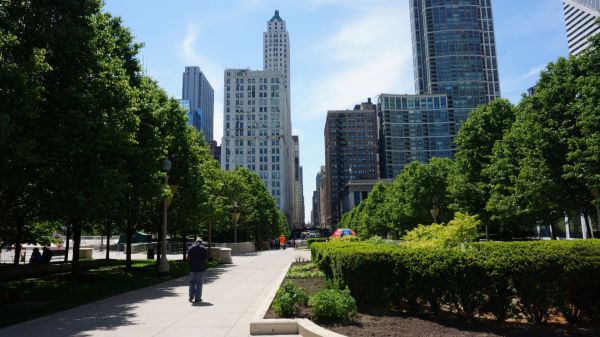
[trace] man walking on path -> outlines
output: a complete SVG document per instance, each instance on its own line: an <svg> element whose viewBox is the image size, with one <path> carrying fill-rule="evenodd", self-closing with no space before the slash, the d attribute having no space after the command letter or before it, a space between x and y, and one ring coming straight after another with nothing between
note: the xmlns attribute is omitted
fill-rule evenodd
<svg viewBox="0 0 600 337"><path fill-rule="evenodd" d="M190 248L188 252L188 260L190 269L189 290L189 302L202 302L202 283L203 273L205 270L205 265L207 258L207 249L202 246L202 240L197 240L195 245Z"/></svg>

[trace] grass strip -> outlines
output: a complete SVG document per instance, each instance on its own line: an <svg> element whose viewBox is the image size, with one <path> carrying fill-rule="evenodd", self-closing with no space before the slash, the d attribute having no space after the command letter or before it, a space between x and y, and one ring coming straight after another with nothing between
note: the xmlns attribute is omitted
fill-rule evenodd
<svg viewBox="0 0 600 337"><path fill-rule="evenodd" d="M146 287L186 275L189 271L187 261L169 261L170 267L170 277L157 277L156 262L152 260L134 260L132 272L125 272L124 260L112 260L101 267L81 271L79 275L75 276L68 273L56 274L44 277L5 282L0 283L0 328L78 306L130 291ZM218 265L214 262L209 262L209 268Z"/></svg>

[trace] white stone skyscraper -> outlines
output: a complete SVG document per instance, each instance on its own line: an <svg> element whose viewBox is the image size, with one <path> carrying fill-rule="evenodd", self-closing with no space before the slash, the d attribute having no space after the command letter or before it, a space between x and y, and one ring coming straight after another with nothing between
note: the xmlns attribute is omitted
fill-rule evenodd
<svg viewBox="0 0 600 337"><path fill-rule="evenodd" d="M224 80L224 134L222 144L221 167L227 171L233 170L237 167L245 167L258 174L275 200L278 208L290 219L292 215L292 172L291 165L293 154L290 150L292 141L290 115L287 109L287 92L284 87L284 78L281 72L271 70L255 71L244 69L226 69Z"/></svg>
<svg viewBox="0 0 600 337"><path fill-rule="evenodd" d="M264 70L234 69L226 69L224 73L224 128L221 153L221 167L226 170L232 170L238 167L245 167L257 174L265 184L275 200L278 208L285 214L289 225L293 224L294 206L294 159L290 107L289 64L289 42L285 24L277 12L267 24L267 31L264 35Z"/></svg>
<svg viewBox="0 0 600 337"><path fill-rule="evenodd" d="M214 97L214 90L206 77L198 66L186 66L183 74L182 99L189 101L190 112L193 113L197 112L201 117L199 122L193 121L194 125L199 124L203 133L207 143L213 140Z"/></svg>
<svg viewBox="0 0 600 337"><path fill-rule="evenodd" d="M289 35L286 28L286 23L279 15L279 11L276 9L274 16L267 22L267 32L263 32L263 68L266 70L279 70L283 72L286 82L286 86L289 94L290 80L290 50Z"/></svg>
<svg viewBox="0 0 600 337"><path fill-rule="evenodd" d="M600 26L596 21L600 16L600 0L563 0L564 13L567 36L568 47L571 54L576 55L580 53L589 46L589 37L594 35L600 33Z"/></svg>

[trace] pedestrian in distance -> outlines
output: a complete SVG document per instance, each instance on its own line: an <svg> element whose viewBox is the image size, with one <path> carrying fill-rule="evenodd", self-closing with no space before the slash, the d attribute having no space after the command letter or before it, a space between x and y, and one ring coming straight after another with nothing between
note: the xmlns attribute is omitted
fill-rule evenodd
<svg viewBox="0 0 600 337"><path fill-rule="evenodd" d="M206 269L207 253L207 249L202 246L202 240L197 240L195 244L188 251L187 257L190 269L189 290L189 301L197 303L202 301L202 291L203 273Z"/></svg>
<svg viewBox="0 0 600 337"><path fill-rule="evenodd" d="M31 263L40 263L44 261L42 255L37 247L34 248L29 261Z"/></svg>
<svg viewBox="0 0 600 337"><path fill-rule="evenodd" d="M42 255L43 261L46 263L50 263L51 260L53 255L52 251L47 247L45 246L43 246L42 251L43 249Z"/></svg>
<svg viewBox="0 0 600 337"><path fill-rule="evenodd" d="M279 240L279 244L281 248L281 249L285 250L286 246L286 239L284 235L280 235Z"/></svg>

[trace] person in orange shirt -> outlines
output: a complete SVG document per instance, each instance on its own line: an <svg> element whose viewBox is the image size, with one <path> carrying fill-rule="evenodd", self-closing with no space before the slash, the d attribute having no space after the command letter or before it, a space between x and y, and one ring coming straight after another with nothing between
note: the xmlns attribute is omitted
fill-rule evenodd
<svg viewBox="0 0 600 337"><path fill-rule="evenodd" d="M280 248L285 250L286 246L286 239L284 235L280 235L279 240Z"/></svg>

